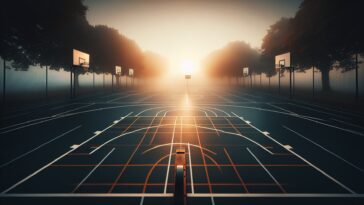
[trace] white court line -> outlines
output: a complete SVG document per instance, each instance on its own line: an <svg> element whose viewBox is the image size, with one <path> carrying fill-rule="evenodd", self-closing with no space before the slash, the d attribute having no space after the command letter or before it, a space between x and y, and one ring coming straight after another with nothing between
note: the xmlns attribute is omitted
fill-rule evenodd
<svg viewBox="0 0 364 205"><path fill-rule="evenodd" d="M173 143L175 134L176 124L178 117L176 117L174 124L173 132L172 137L171 143L170 152L168 163L166 175L164 190L164 194L168 193L167 192L167 187L169 175L169 172L171 161L173 147Z"/></svg>
<svg viewBox="0 0 364 205"><path fill-rule="evenodd" d="M204 198L210 197L223 198L239 197L244 198L282 198L364 198L364 194L356 194L334 193L280 193L210 193L197 193L193 194L189 193L186 196L195 198L199 197ZM90 198L105 197L109 198L118 197L125 197L132 198L147 197L151 198L156 197L167 197L169 198L174 196L173 193L168 194L158 193L10 193L8 194L0 194L0 197L4 198L23 197L30 198L28 197L41 198L48 198L57 197L64 198L81 197Z"/></svg>
<svg viewBox="0 0 364 205"><path fill-rule="evenodd" d="M169 112L176 111L183 111L188 109L186 109L181 107L181 108L170 109L166 110L165 114L163 115L166 116ZM196 108L195 109L204 113L205 115L205 117L209 117L209 116L206 111L203 111L207 109Z"/></svg>
<svg viewBox="0 0 364 205"><path fill-rule="evenodd" d="M52 161L39 169L34 172L21 180L10 187L2 192L1 193L1 194L5 194L18 186L31 178L45 169L65 156L74 151L74 149L72 149L68 151Z"/></svg>
<svg viewBox="0 0 364 205"><path fill-rule="evenodd" d="M337 180L330 175L325 172L307 160L301 156L290 149L288 149L282 144L273 138L256 127L251 124L253 123L247 123L247 124L256 130L260 132L267 137L276 143L289 152L302 160L322 174L337 184L341 187L346 190L352 194L356 194L355 192ZM233 116L234 115L246 123L246 119L245 121L244 118L239 116L232 112Z"/></svg>
<svg viewBox="0 0 364 205"><path fill-rule="evenodd" d="M256 103L256 101L254 100L249 99L245 97L240 96L235 94L232 94L230 91L229 95L240 98L241 99L245 100L251 103Z"/></svg>
<svg viewBox="0 0 364 205"><path fill-rule="evenodd" d="M331 113L324 111L311 108L306 106L300 105L293 103L286 103L289 104L294 105L294 106L303 108L309 110L310 110L321 113L329 115L334 116L341 118L350 119L350 118L345 116L344 118L344 116Z"/></svg>
<svg viewBox="0 0 364 205"><path fill-rule="evenodd" d="M190 173L191 189L192 194L194 194L194 187L193 174L192 161L192 157L190 149L190 144L188 141L188 145L189 161Z"/></svg>
<svg viewBox="0 0 364 205"><path fill-rule="evenodd" d="M29 122L43 119L47 119L42 121L41 121L15 128L0 132L0 135L3 134L15 131L21 129L31 126L44 123L50 121L66 117L82 114L91 112L107 110L112 109L122 108L127 107L131 107L140 106L138 105L120 105L122 106L117 106L100 108L89 110L71 113L65 114L67 115L62 115L55 117L45 117L32 120L16 124L16 125L11 125L7 127L1 128L0 129L0 130L16 126L17 125L24 124L28 123ZM145 104L148 105L150 104Z"/></svg>
<svg viewBox="0 0 364 205"><path fill-rule="evenodd" d="M83 105L83 106L68 110L51 116L53 117L57 117L57 116L65 114L73 111L80 110L80 109L94 105L96 103L89 103L91 104Z"/></svg>
<svg viewBox="0 0 364 205"><path fill-rule="evenodd" d="M112 99L106 102L109 103L110 103L120 99L124 99L130 97L131 96L138 95L136 94L130 94L123 96Z"/></svg>
<svg viewBox="0 0 364 205"><path fill-rule="evenodd" d="M165 110L161 110L157 112L155 116L155 117L159 117L157 116L162 112L167 111Z"/></svg>
<svg viewBox="0 0 364 205"><path fill-rule="evenodd" d="M281 187L280 183L278 181L271 173L257 157L253 154L251 150L248 147L246 148L247 150L260 165L266 172L276 184L277 186ZM285 192L283 188L280 189Z"/></svg>
<svg viewBox="0 0 364 205"><path fill-rule="evenodd" d="M312 118L319 120L323 120L322 119L316 118L309 116L294 114L280 111L268 109L256 107L247 106L239 105L222 104L218 104L214 106L231 107L242 108L256 110L270 112L275 113L282 114L286 115L303 119ZM210 104L204 104L207 105L212 105ZM203 103L202 105L204 105ZM229 116L230 118L230 115Z"/></svg>
<svg viewBox="0 0 364 205"><path fill-rule="evenodd" d="M211 193L213 194L207 193L200 193L194 194L188 193L187 196L190 197L201 197L205 198L207 197L228 198L240 197L243 198L261 198L259 197L266 198L338 198L336 197L343 198L363 198L364 194L360 194L330 193Z"/></svg>
<svg viewBox="0 0 364 205"><path fill-rule="evenodd" d="M294 116L299 116L304 119L310 118L308 119L314 119L318 120L325 121L325 120L319 118L308 116L298 114L294 112L281 107L276 105L274 105L270 103L265 103L277 109L287 112L287 114L296 115Z"/></svg>
<svg viewBox="0 0 364 205"><path fill-rule="evenodd" d="M206 110L214 114L215 117L219 117L218 116L216 112L211 110L211 109L206 108L202 108L200 109Z"/></svg>
<svg viewBox="0 0 364 205"><path fill-rule="evenodd" d="M74 103L65 104L50 108L50 110L54 110L65 107L70 106L76 104L84 104L82 103L78 103L74 102Z"/></svg>
<svg viewBox="0 0 364 205"><path fill-rule="evenodd" d="M213 109L224 113L225 114L227 115L225 116L231 117L231 115L225 111L221 109L208 107L209 109Z"/></svg>
<svg viewBox="0 0 364 205"><path fill-rule="evenodd" d="M333 118L329 118L335 121L339 122L346 125L352 126L357 128L364 129L364 127L351 123L340 120Z"/></svg>
<svg viewBox="0 0 364 205"><path fill-rule="evenodd" d="M117 197L131 197L129 198L138 197L147 197L151 198L156 197L174 197L173 193L169 194L155 193L10 193L8 194L0 194L0 197L4 197L8 198L15 197L38 197L36 198L42 197L46 198L51 197L61 197L65 198L72 197L87 197L85 198L106 197L110 198Z"/></svg>
<svg viewBox="0 0 364 205"><path fill-rule="evenodd" d="M364 173L364 170L361 168L350 162L346 160L340 156L329 150L317 143L310 139L295 131L291 129L284 125L281 126L288 130L296 134L296 135L301 137L315 145L320 148L332 155L346 163L354 168L359 170L360 171Z"/></svg>
<svg viewBox="0 0 364 205"><path fill-rule="evenodd" d="M293 114L298 114L296 113L291 111L278 106L274 105L270 103L265 103L268 105L283 111Z"/></svg>
<svg viewBox="0 0 364 205"><path fill-rule="evenodd" d="M329 113L325 111L321 111L323 110L325 110L329 111L343 114L348 115L350 115L350 117L346 116L345 117L341 116L341 117L349 119L351 117L358 117L362 118L362 116L358 114L354 114L354 113L342 110L343 109L337 109L339 108L334 109L317 105L315 104L304 102L300 102L294 101L297 103L303 104L305 105L294 104L299 106L306 107L308 109L309 109L320 112L324 112L328 114L339 116L338 114ZM316 107L323 109L320 111L312 108L307 106L311 106Z"/></svg>
<svg viewBox="0 0 364 205"><path fill-rule="evenodd" d="M243 138L262 148L264 150L268 152L269 154L274 155L274 153L269 150L262 145L255 141L245 136L240 133L230 132L218 129L211 128L207 127L200 126L193 124L185 124L183 125L188 125L194 127L210 130L217 131L223 133L229 134L242 137ZM88 154L92 154L107 144L113 141L126 135L128 135L137 132L148 129L153 128L168 126L175 125L173 124L162 124L164 125L159 125L146 127L138 129L125 133L119 135L107 141L100 145ZM158 145L148 150L154 149L154 148L166 145L167 144L162 144L164 145ZM176 144L180 144L181 143L166 143L168 144L172 144L172 145ZM201 148L205 150L207 149L205 148ZM193 146L196 146L192 144L190 144ZM181 144L186 144L187 143L183 143ZM215 152L209 151L213 153Z"/></svg>
<svg viewBox="0 0 364 205"><path fill-rule="evenodd" d="M77 129L81 127L81 125L80 125L76 127L63 133L52 139L46 142L31 150L18 156L19 157L16 157L9 161L0 165L0 168L2 168L15 161L16 161L21 158L33 152L50 143L60 138Z"/></svg>
<svg viewBox="0 0 364 205"><path fill-rule="evenodd" d="M215 93L212 95L214 95L219 98L226 102L231 104L235 104L236 102L229 99L225 97L219 95Z"/></svg>
<svg viewBox="0 0 364 205"><path fill-rule="evenodd" d="M143 205L144 201L144 198L146 197L142 196L141 198L140 205Z"/></svg>
<svg viewBox="0 0 364 205"><path fill-rule="evenodd" d="M60 116L56 117L45 117L48 119L40 121L33 123L22 126L21 126L7 130L0 132L0 135L3 134L11 132L22 129L28 127L35 125L40 124L54 120L61 118L63 116ZM23 123L21 124L25 124L27 123Z"/></svg>
<svg viewBox="0 0 364 205"><path fill-rule="evenodd" d="M152 107L154 108L150 108L142 110L142 111L135 115L135 117L137 117L143 113L150 110L161 108L164 108L162 107Z"/></svg>
<svg viewBox="0 0 364 205"><path fill-rule="evenodd" d="M4 127L0 128L0 130L8 129L9 128L16 127L16 126L25 124L37 121L41 121L41 120L53 118L50 116L48 117L43 117L34 119L19 123L14 124Z"/></svg>
<svg viewBox="0 0 364 205"><path fill-rule="evenodd" d="M364 136L364 134L363 133L348 129L340 127L335 126L333 125L318 121L314 120L315 119L306 118L306 120L317 123L318 124L324 125L329 127L337 129L342 131L349 132L349 133L361 136Z"/></svg>
<svg viewBox="0 0 364 205"><path fill-rule="evenodd" d="M171 145L184 145L188 146L188 144L189 143L180 143L176 142L178 143L170 143L160 144L150 148L142 152L144 153L141 154L144 154L158 148ZM214 155L216 155L216 153L209 149L195 144L189 144L191 146L198 148L200 148ZM186 125L192 126L195 124L183 124ZM167 124L170 125L174 125L172 124Z"/></svg>
<svg viewBox="0 0 364 205"><path fill-rule="evenodd" d="M80 147L93 139L105 131L116 125L118 123L112 123L111 125L107 127L103 130L94 135L83 142L77 147L68 151L52 161L39 169L21 180L7 189L2 192L1 193L1 194L5 194L15 188L29 179L45 169L62 158ZM120 121L124 119L131 114L133 113L131 111L129 114L125 116L120 118Z"/></svg>
<svg viewBox="0 0 364 205"><path fill-rule="evenodd" d="M98 167L102 164L115 149L114 147L98 164L86 175L76 187L73 191L74 192L76 192L81 185L85 182Z"/></svg>

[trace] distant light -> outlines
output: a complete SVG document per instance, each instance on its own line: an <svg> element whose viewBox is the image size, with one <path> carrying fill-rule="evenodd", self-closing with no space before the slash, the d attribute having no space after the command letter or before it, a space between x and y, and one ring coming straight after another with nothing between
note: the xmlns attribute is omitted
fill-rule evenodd
<svg viewBox="0 0 364 205"><path fill-rule="evenodd" d="M195 68L195 63L191 60L184 60L183 62L182 60L181 66L180 64L183 74L186 75L191 75L193 72Z"/></svg>

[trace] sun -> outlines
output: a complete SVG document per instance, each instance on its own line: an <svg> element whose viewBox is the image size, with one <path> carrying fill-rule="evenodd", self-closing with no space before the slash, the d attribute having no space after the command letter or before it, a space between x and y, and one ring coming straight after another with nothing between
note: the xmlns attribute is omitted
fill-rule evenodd
<svg viewBox="0 0 364 205"><path fill-rule="evenodd" d="M184 60L180 63L180 67L183 74L185 75L189 75L193 74L195 69L195 64L196 66L195 62L189 59L185 59L187 60Z"/></svg>

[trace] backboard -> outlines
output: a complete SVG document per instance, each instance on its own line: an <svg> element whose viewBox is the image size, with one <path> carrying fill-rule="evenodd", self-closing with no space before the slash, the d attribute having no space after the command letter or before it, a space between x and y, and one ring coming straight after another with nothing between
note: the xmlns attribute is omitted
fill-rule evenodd
<svg viewBox="0 0 364 205"><path fill-rule="evenodd" d="M191 79L191 75L185 75L185 79Z"/></svg>
<svg viewBox="0 0 364 205"><path fill-rule="evenodd" d="M291 59L290 52L286 52L288 53L285 53L275 56L275 66L276 70L282 68L287 68L291 67Z"/></svg>
<svg viewBox="0 0 364 205"><path fill-rule="evenodd" d="M115 74L118 75L122 75L122 67L120 66L115 66Z"/></svg>
<svg viewBox="0 0 364 205"><path fill-rule="evenodd" d="M244 67L243 70L243 76L248 76L249 74L249 68L248 67Z"/></svg>
<svg viewBox="0 0 364 205"><path fill-rule="evenodd" d="M134 74L134 69L130 68L129 69L128 75L131 76L135 75Z"/></svg>
<svg viewBox="0 0 364 205"><path fill-rule="evenodd" d="M90 60L89 54L83 52L75 49L73 49L73 65L75 66L79 66L85 68L89 68L89 58Z"/></svg>

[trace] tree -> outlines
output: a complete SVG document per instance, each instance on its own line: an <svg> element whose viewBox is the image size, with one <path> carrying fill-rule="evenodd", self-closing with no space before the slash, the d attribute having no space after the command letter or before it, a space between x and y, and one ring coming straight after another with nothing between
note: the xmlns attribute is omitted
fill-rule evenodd
<svg viewBox="0 0 364 205"><path fill-rule="evenodd" d="M294 66L306 69L315 66L322 72L322 87L324 91L330 91L329 71L333 68L333 64L344 61L346 66L345 70L349 70L355 68L349 65L353 65L351 56L355 53L363 53L363 30L361 27L360 16L363 5L363 1L325 0L304 0L294 18L284 18L272 25L263 40L262 48L264 55L271 58L276 55L285 52L291 52L293 57L292 60Z"/></svg>
<svg viewBox="0 0 364 205"><path fill-rule="evenodd" d="M249 67L251 72L260 72L258 68L259 66L259 52L256 50L251 48L250 45L242 41L234 41L236 42L231 42L224 47L220 49L214 51L207 56L203 61L204 67L206 71L210 76L219 78L228 77L229 80L234 77L238 79L242 74L242 67Z"/></svg>
<svg viewBox="0 0 364 205"><path fill-rule="evenodd" d="M12 66L18 69L27 70L30 65L49 65L51 69L58 69L63 68L69 71L72 67L72 49L77 49L90 54L90 71L98 73L109 73L114 74L116 64L125 68L123 69L133 68L137 77L147 73L142 70L146 67L145 63L144 54L137 44L132 40L119 33L116 29L103 25L90 26L86 18L86 14L87 8L83 5L82 0L55 0L51 1L45 0L24 1L20 0L7 0L2 4L1 14L4 24L2 28L0 46L1 46L0 55L6 60L12 61ZM82 69L75 70L75 86L78 87L78 78L80 74L85 73ZM155 65L148 68L158 69ZM162 59L158 58L155 62ZM159 62L161 67L163 63Z"/></svg>
<svg viewBox="0 0 364 205"><path fill-rule="evenodd" d="M46 65L52 65L52 67L70 67L66 62L71 58L72 48L77 47L83 47L85 44L82 37L89 32L90 27L85 17L87 8L83 5L81 0L57 0L53 1L41 0L28 1L14 0L6 0L2 6L2 15L4 24L1 34L1 51L0 55L6 59L13 61L14 68L28 69L29 65L41 64Z"/></svg>

